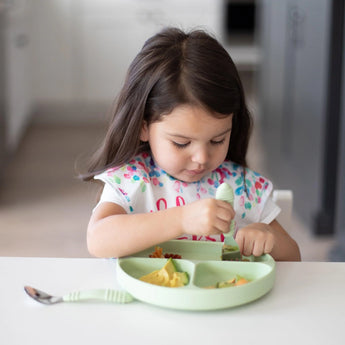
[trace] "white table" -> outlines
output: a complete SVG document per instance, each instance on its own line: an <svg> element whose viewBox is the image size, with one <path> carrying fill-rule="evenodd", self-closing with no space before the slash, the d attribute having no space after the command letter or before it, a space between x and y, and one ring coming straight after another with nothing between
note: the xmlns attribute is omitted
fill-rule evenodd
<svg viewBox="0 0 345 345"><path fill-rule="evenodd" d="M164 309L137 301L126 305L99 303L90 303L60 304L49 306L42 305L30 299L23 290L23 285L30 285L54 294L63 294L77 289L98 288L119 288L116 278L116 264L114 260L96 259L73 259L0 257L0 343L6 345L19 344L60 344L103 344L129 344L133 345L152 344L253 344L345 344L345 263L277 263L276 272L276 280L273 290L257 301L238 307L219 311L195 312Z"/></svg>

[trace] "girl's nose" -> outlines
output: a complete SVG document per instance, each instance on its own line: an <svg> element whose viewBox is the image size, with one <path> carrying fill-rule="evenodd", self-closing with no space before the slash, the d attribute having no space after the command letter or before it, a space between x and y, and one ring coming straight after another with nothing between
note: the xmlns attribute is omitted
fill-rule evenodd
<svg viewBox="0 0 345 345"><path fill-rule="evenodd" d="M206 148L198 148L194 153L192 156L192 161L197 163L201 165L204 165L208 160L209 156L208 152Z"/></svg>

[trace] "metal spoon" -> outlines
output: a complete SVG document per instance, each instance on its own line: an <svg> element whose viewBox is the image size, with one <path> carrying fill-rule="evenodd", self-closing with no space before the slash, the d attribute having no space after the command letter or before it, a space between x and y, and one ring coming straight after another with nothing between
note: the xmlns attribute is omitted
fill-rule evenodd
<svg viewBox="0 0 345 345"><path fill-rule="evenodd" d="M125 291L121 290L101 289L97 289L73 292L63 296L53 296L34 288L30 286L25 286L24 289L27 294L32 298L38 302L48 305L63 302L75 302L89 300L94 300L110 302L115 303L128 303L133 301L133 297Z"/></svg>

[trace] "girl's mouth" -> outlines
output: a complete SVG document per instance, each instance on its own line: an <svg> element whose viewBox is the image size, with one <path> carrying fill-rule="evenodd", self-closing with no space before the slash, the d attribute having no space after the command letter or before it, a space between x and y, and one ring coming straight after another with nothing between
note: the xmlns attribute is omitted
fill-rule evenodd
<svg viewBox="0 0 345 345"><path fill-rule="evenodd" d="M192 170L186 170L186 173L191 176L195 176L200 175L205 173L205 169L196 169Z"/></svg>

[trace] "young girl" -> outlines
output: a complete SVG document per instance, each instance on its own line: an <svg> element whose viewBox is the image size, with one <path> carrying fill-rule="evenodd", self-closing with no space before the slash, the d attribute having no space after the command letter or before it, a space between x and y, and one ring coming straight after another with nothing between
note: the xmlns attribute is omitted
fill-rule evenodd
<svg viewBox="0 0 345 345"><path fill-rule="evenodd" d="M129 255L159 243L173 239L184 239L222 241L232 219L236 221L236 240L243 254L258 256L268 252L277 260L300 260L299 248L296 243L279 224L275 219L280 210L269 197L273 187L270 181L247 168L246 155L251 125L251 117L246 107L242 84L233 61L216 39L201 31L184 32L174 28L168 28L149 39L131 64L123 88L118 97L111 123L102 145L96 154L85 180L97 179L102 181L104 185L100 200L93 212L88 227L87 240L90 253L99 257L119 257ZM234 208L226 202L215 199L216 188L225 181L233 187L235 194Z"/></svg>

